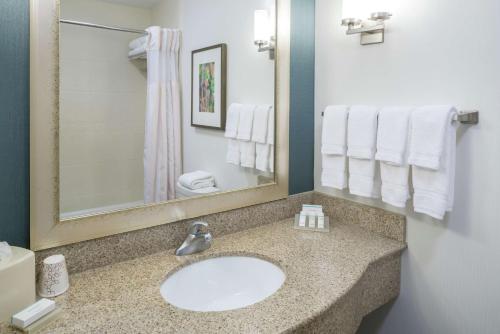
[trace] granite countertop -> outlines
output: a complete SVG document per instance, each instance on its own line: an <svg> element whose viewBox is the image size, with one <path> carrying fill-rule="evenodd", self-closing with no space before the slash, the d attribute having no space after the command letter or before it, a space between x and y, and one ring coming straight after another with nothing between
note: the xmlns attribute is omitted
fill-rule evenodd
<svg viewBox="0 0 500 334"><path fill-rule="evenodd" d="M199 255L176 257L171 250L70 275L70 288L67 293L55 299L62 309L61 316L40 332L44 333L245 333L322 332L354 333L364 315L397 296L399 292L400 255L406 246L402 242L380 236L355 225L332 224L329 233L323 233L294 230L291 219L216 238L211 248ZM182 310L164 302L160 294L160 286L170 272L188 263L211 257L230 254L241 255L254 255L268 260L280 266L286 274L286 281L274 295L259 303L234 311L202 313Z"/></svg>

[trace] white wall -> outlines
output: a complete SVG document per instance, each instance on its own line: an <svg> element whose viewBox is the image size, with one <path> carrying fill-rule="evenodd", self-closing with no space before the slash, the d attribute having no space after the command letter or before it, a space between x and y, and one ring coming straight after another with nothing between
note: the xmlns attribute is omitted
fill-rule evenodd
<svg viewBox="0 0 500 334"><path fill-rule="evenodd" d="M227 43L227 106L234 102L257 104L274 104L274 61L268 60L268 53L258 53L253 42L253 18L255 9L275 8L273 0L182 0L180 9L181 15L180 23L183 35L183 42L181 62L183 97L183 172L190 172L196 170L204 170L213 173L217 181L217 186L222 189L235 189L257 185L257 171L232 165L225 162L227 142L221 131L191 127L191 51L213 45L223 43Z"/></svg>
<svg viewBox="0 0 500 334"><path fill-rule="evenodd" d="M346 36L340 24L342 0L316 0L316 152L315 176L316 190L385 208L380 202L352 197L346 193L320 187L320 146L321 111L327 104L372 104L379 105L452 103L463 109L479 108L481 118L480 125L460 128L458 139L456 187L456 198L454 210L442 223L408 210L402 211L408 218L407 242L408 248L403 257L401 294L382 323L379 333L498 333L500 329L500 287L500 224L498 211L500 158L500 46L498 33L500 29L500 2L496 0L471 1L457 0L409 0L395 1L393 18L389 21L385 44L360 47L359 36Z"/></svg>
<svg viewBox="0 0 500 334"><path fill-rule="evenodd" d="M69 212L143 200L143 161L144 123L146 96L146 73L127 58L129 41L140 35L62 24L60 46L60 77L61 81L60 100L61 107L60 118L60 170L61 212ZM140 29L150 25L151 13L148 9L118 5L91 0L63 0L61 6L61 18Z"/></svg>
<svg viewBox="0 0 500 334"><path fill-rule="evenodd" d="M161 26L165 28L180 28L181 12L181 0L161 0L151 9L152 19L152 24Z"/></svg>

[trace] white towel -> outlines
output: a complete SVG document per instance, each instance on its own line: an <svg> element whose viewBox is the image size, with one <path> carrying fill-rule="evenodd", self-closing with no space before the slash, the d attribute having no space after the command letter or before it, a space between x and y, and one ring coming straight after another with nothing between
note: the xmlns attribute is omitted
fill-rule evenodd
<svg viewBox="0 0 500 334"><path fill-rule="evenodd" d="M399 166L403 165L405 161L404 160L406 154L409 134L409 124L412 108L410 107L385 107L380 110L378 118L377 147L376 160L384 161Z"/></svg>
<svg viewBox="0 0 500 334"><path fill-rule="evenodd" d="M215 181L214 177L210 173L203 171L194 171L196 172L187 173L180 176L178 182L183 186L187 188L192 190L210 187L215 187Z"/></svg>
<svg viewBox="0 0 500 334"><path fill-rule="evenodd" d="M256 154L255 167L259 170L265 172L269 171L270 167L270 149L271 145L267 144L256 143Z"/></svg>
<svg viewBox="0 0 500 334"><path fill-rule="evenodd" d="M140 55L144 55L142 56L146 57L146 44L144 44L144 45L129 51L128 56L129 57L136 57Z"/></svg>
<svg viewBox="0 0 500 334"><path fill-rule="evenodd" d="M368 106L353 106L349 109L348 122L348 141L347 145L348 147L347 156L360 159L373 159L375 155L376 143L378 109L376 107Z"/></svg>
<svg viewBox="0 0 500 334"><path fill-rule="evenodd" d="M382 201L396 207L405 208L407 202L410 197L409 186L409 167L405 162L403 166L397 166L381 161L380 163L381 183L382 181L381 190Z"/></svg>
<svg viewBox="0 0 500 334"><path fill-rule="evenodd" d="M275 112L273 107L271 107L269 112L268 121L267 142L269 146L269 157L268 155L269 171L274 174L275 158L275 151L274 153L275 147L274 145L275 141Z"/></svg>
<svg viewBox="0 0 500 334"><path fill-rule="evenodd" d="M254 115L255 105L243 105L240 110L239 122L238 127L237 139L244 141L248 141L251 140Z"/></svg>
<svg viewBox="0 0 500 334"><path fill-rule="evenodd" d="M369 160L365 159L349 158L349 190L351 194L371 198L380 198L380 176L378 162L373 159Z"/></svg>
<svg viewBox="0 0 500 334"><path fill-rule="evenodd" d="M273 107L272 106L269 112L268 124L267 139L267 143L271 145L274 145L275 135L275 112Z"/></svg>
<svg viewBox="0 0 500 334"><path fill-rule="evenodd" d="M341 190L347 188L347 182L346 163L347 159L345 155L332 155L322 154L322 169L321 180L322 186L335 188Z"/></svg>
<svg viewBox="0 0 500 334"><path fill-rule="evenodd" d="M321 152L323 154L328 154L345 155L347 149L346 140L347 128L348 106L329 106L325 109L323 118Z"/></svg>
<svg viewBox="0 0 500 334"><path fill-rule="evenodd" d="M239 166L240 164L240 148L239 141L234 139L228 139L228 144L226 158L226 162L232 164Z"/></svg>
<svg viewBox="0 0 500 334"><path fill-rule="evenodd" d="M445 139L449 131L450 121L449 119L451 114L456 114L456 109L452 106L443 105L445 106L427 106L418 108L412 113L411 122L411 134L410 151L408 160L411 165L437 170L440 169L445 149Z"/></svg>
<svg viewBox="0 0 500 334"><path fill-rule="evenodd" d="M433 170L428 168L417 166L413 166L414 210L416 212L423 213L440 220L444 218L446 212L451 212L454 200L454 188L456 160L456 123L452 122L454 114L456 113L455 109L451 110L448 114L447 119L438 118L446 122L443 148L441 152L440 165L438 170ZM436 141L440 141L440 138L435 137ZM423 160L428 162L428 159Z"/></svg>
<svg viewBox="0 0 500 334"><path fill-rule="evenodd" d="M381 190L382 200L391 205L402 208L406 207L406 203L410 197L409 192L409 167L407 161L408 151L409 125L412 107L385 107L380 110L378 118L377 149L376 160L380 160L380 168L382 185Z"/></svg>
<svg viewBox="0 0 500 334"><path fill-rule="evenodd" d="M133 40L129 43L129 49L132 50L133 50L146 45L148 37L147 35L140 37Z"/></svg>
<svg viewBox="0 0 500 334"><path fill-rule="evenodd" d="M256 150L256 143L249 141L239 141L240 157L240 165L243 167L251 168L255 168Z"/></svg>
<svg viewBox="0 0 500 334"><path fill-rule="evenodd" d="M264 144L267 142L267 137L269 118L269 112L271 107L268 105L260 105L255 108L253 121L252 134L251 140L254 142Z"/></svg>
<svg viewBox="0 0 500 334"><path fill-rule="evenodd" d="M269 171L272 173L274 173L275 160L274 145L270 145L269 148Z"/></svg>
<svg viewBox="0 0 500 334"><path fill-rule="evenodd" d="M242 105L240 104L234 103L232 104L231 104L228 110L226 121L225 137L228 138L235 138L237 137L240 115L240 110L242 109Z"/></svg>

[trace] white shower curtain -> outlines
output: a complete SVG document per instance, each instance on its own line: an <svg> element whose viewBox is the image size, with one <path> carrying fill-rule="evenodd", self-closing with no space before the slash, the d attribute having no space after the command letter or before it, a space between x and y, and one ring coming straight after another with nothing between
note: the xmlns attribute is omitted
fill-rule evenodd
<svg viewBox="0 0 500 334"><path fill-rule="evenodd" d="M144 203L154 203L169 200L175 198L175 185L181 173L181 104L179 70L179 54L181 34L179 30L165 29L158 27L151 27L147 29L149 35L147 49L147 104L145 124L144 161Z"/></svg>

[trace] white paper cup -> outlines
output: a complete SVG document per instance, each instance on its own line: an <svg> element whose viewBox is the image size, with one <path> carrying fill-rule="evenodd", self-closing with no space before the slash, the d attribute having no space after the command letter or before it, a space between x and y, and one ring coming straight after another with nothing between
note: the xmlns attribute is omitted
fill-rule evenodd
<svg viewBox="0 0 500 334"><path fill-rule="evenodd" d="M65 258L63 255L55 255L47 257L43 260L38 284L38 294L39 296L48 298L60 295L67 291L69 287L69 281Z"/></svg>

